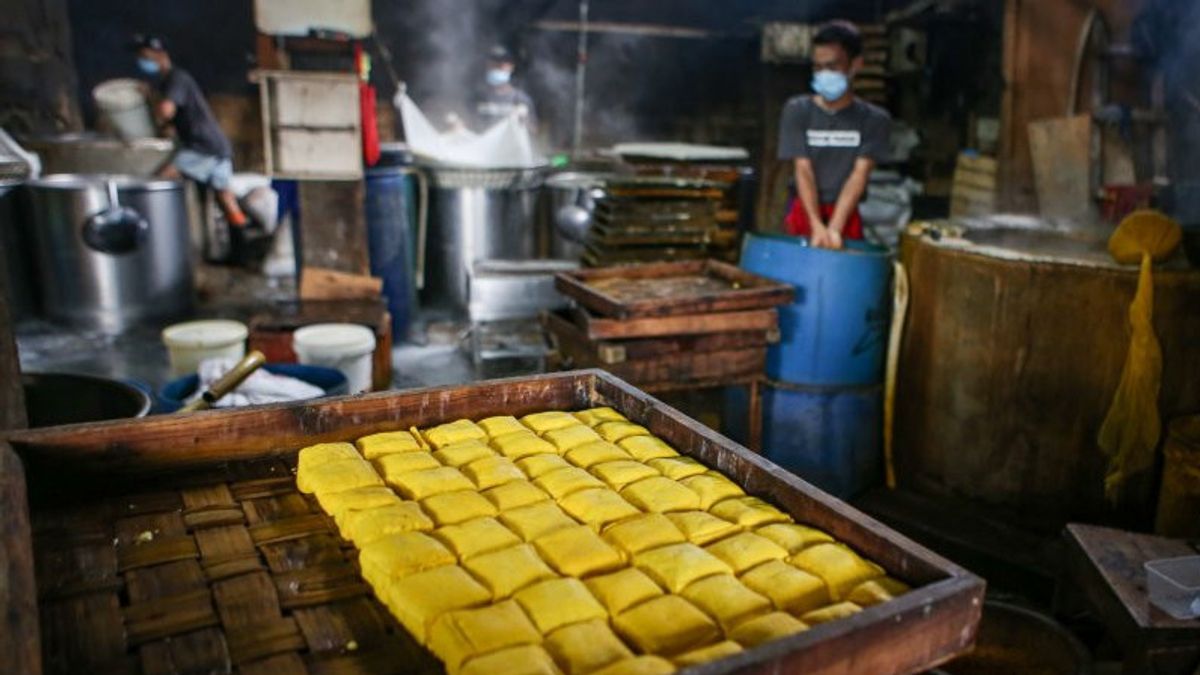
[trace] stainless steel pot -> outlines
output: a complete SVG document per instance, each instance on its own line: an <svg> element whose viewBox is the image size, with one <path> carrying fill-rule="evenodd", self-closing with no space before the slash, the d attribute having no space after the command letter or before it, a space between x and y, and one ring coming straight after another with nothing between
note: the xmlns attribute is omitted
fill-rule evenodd
<svg viewBox="0 0 1200 675"><path fill-rule="evenodd" d="M32 316L36 310L36 301L32 279L28 235L23 211L20 191L21 181L0 180L0 244L3 248L6 264L11 317L14 322Z"/></svg>
<svg viewBox="0 0 1200 675"><path fill-rule="evenodd" d="M440 167L426 167L431 176L428 235L424 286L421 298L423 305L466 311L469 303L469 276L476 262L490 260L527 260L536 258L538 238L536 213L538 197L542 182L542 172L538 169L465 169Z"/></svg>
<svg viewBox="0 0 1200 675"><path fill-rule="evenodd" d="M29 182L31 237L45 313L51 318L116 334L143 320L172 318L184 314L191 308L193 289L187 205L182 181L146 180L125 176L59 174Z"/></svg>
<svg viewBox="0 0 1200 675"><path fill-rule="evenodd" d="M546 179L542 202L541 219L548 234L548 255L553 259L578 261L583 253L583 241L591 224L595 205L594 192L615 175L610 173L569 171L552 175Z"/></svg>

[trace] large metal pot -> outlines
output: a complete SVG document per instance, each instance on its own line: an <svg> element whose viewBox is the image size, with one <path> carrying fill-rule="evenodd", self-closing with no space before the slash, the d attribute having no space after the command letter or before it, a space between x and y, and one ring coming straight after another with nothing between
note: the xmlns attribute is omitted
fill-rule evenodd
<svg viewBox="0 0 1200 675"><path fill-rule="evenodd" d="M141 417L147 416L152 406L152 401L147 393L132 385L108 378L77 374L55 373L23 373L21 377L29 426L33 428Z"/></svg>
<svg viewBox="0 0 1200 675"><path fill-rule="evenodd" d="M583 253L583 239L591 225L595 204L595 191L614 175L609 173L569 171L555 174L546 179L542 202L542 217L549 240L548 256L554 259L578 261Z"/></svg>
<svg viewBox="0 0 1200 675"><path fill-rule="evenodd" d="M193 284L187 209L183 182L166 180L146 180L125 176L60 174L29 182L31 237L45 313L50 318L108 332L120 332L144 319L167 319L184 314L192 305Z"/></svg>
<svg viewBox="0 0 1200 675"><path fill-rule="evenodd" d="M174 143L169 139L147 138L128 141L91 132L54 134L21 137L21 143L27 149L38 154L41 161L43 174L75 173L80 174L118 174L145 177L154 176L170 159L174 151Z"/></svg>
<svg viewBox="0 0 1200 675"><path fill-rule="evenodd" d="M466 311L469 299L469 276L475 262L487 260L527 260L536 258L538 238L536 213L538 196L542 183L541 169L465 169L428 166L431 177L428 241L426 254L425 283L421 298L423 305Z"/></svg>

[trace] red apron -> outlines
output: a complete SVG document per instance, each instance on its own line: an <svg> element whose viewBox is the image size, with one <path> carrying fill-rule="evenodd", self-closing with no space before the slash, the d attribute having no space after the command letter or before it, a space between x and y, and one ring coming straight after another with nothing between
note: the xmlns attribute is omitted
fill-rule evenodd
<svg viewBox="0 0 1200 675"><path fill-rule="evenodd" d="M811 225L801 199L792 199L792 206L784 221L789 235L809 237L811 233ZM864 236L861 215L856 207L850 215L842 232L843 239L863 240ZM823 204L818 208L822 218L827 222L832 216L835 209L835 204Z"/></svg>

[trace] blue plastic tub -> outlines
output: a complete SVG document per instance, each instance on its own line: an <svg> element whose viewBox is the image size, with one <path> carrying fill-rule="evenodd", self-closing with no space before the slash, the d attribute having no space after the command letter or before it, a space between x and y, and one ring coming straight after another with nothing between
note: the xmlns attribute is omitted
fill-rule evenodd
<svg viewBox="0 0 1200 675"><path fill-rule="evenodd" d="M337 369L311 365L280 363L264 365L263 369L274 374L296 378L325 390L324 396L336 396L348 394L348 383L345 375ZM159 393L155 408L156 412L169 413L178 411L195 392L199 384L199 377L195 373L171 381L163 386Z"/></svg>
<svg viewBox="0 0 1200 675"><path fill-rule="evenodd" d="M781 341L769 349L766 375L773 380L804 385L847 386L875 384L881 381L892 301L890 289L891 259L886 249L861 242L848 242L844 252L812 248L804 238L769 234L748 234L743 245L741 265L747 271L795 286L796 292L793 303L779 308Z"/></svg>
<svg viewBox="0 0 1200 675"><path fill-rule="evenodd" d="M371 274L383 280L383 293L387 300L395 339L399 342L407 337L410 323L417 301L413 270L415 260L413 246L415 226L414 209L415 200L414 179L403 167L387 167L367 170L366 175L366 201L365 206Z"/></svg>

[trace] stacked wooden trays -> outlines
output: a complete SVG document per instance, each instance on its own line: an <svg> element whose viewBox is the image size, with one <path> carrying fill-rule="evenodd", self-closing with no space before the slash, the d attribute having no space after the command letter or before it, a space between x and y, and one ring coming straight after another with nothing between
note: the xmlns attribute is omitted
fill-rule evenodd
<svg viewBox="0 0 1200 675"><path fill-rule="evenodd" d="M352 547L339 541L333 524L312 500L296 492L292 471L297 448L317 442L346 441L371 433L493 415L612 406L682 452L722 471L743 488L859 550L914 591L862 612L694 669L700 674L802 672L812 675L916 673L946 661L972 646L980 615L985 582L622 381L600 371L579 371L458 387L382 393L294 404L12 432L0 442L0 555L8 581L0 590L0 649L8 672L89 673L93 672L390 673L437 672L441 667L408 637L360 578Z"/></svg>

